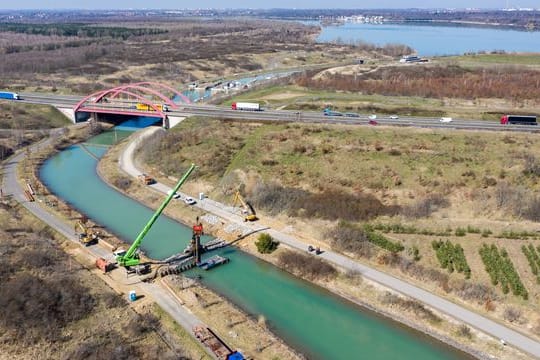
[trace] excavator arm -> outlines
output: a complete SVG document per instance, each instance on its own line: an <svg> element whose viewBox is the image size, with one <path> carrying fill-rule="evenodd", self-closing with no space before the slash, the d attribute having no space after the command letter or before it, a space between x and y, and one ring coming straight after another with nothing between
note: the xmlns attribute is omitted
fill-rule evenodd
<svg viewBox="0 0 540 360"><path fill-rule="evenodd" d="M244 201L243 197L241 196L239 191L237 190L235 194L233 207L234 206L239 202L241 203L244 209L247 214L244 218L245 221L253 221L258 220L256 213L252 205L248 202Z"/></svg>
<svg viewBox="0 0 540 360"><path fill-rule="evenodd" d="M141 231L135 240L125 254L121 255L116 258L118 265L126 267L135 266L140 264L140 260L138 255L136 252L140 246L143 239L168 204L184 182L185 182L195 168L195 164L192 164L187 171L172 190Z"/></svg>

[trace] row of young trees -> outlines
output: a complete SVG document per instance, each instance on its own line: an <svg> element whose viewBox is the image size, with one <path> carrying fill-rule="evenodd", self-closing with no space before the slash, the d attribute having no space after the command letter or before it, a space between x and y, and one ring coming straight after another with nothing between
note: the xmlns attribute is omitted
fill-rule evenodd
<svg viewBox="0 0 540 360"><path fill-rule="evenodd" d="M532 244L528 244L528 246L522 245L521 249L523 253L526 257L529 263L532 273L536 276L536 280L539 285L540 283L540 255L539 257L540 250L540 246L538 246L535 250L535 248Z"/></svg>
<svg viewBox="0 0 540 360"><path fill-rule="evenodd" d="M492 285L498 285L500 282L503 293L506 294L511 290L514 295L521 296L526 300L528 299L528 293L523 284L512 262L504 248L499 251L496 245L488 245L484 243L479 250L480 256L491 279Z"/></svg>
<svg viewBox="0 0 540 360"><path fill-rule="evenodd" d="M447 270L451 273L455 270L459 273L463 273L466 279L469 279L471 275L471 270L466 260L463 249L460 244L453 245L450 241L446 240L444 243L442 240L436 241L435 240L432 242L432 246L436 253L437 258L442 268Z"/></svg>
<svg viewBox="0 0 540 360"><path fill-rule="evenodd" d="M375 232L369 224L365 224L363 229L366 235L369 242L373 244L389 251L393 253L397 253L403 251L404 247L402 243L398 242L393 242L383 235Z"/></svg>

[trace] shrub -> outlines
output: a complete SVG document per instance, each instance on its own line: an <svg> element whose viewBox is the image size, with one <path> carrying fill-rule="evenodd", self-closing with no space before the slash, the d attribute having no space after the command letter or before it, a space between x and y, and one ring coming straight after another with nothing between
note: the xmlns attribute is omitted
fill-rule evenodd
<svg viewBox="0 0 540 360"><path fill-rule="evenodd" d="M352 195L333 189L326 190L319 193L313 193L300 189L282 187L282 186L275 183L260 183L253 189L253 194L250 199L255 207L264 209L273 214L285 212L292 216L300 216L306 218L320 218L330 220L342 219L349 221L357 221L366 220L381 215L391 215L399 212L399 207L395 206L386 206L374 196L370 194L360 193Z"/></svg>
<svg viewBox="0 0 540 360"><path fill-rule="evenodd" d="M278 248L279 242L275 241L274 240L270 235L266 233L263 233L259 235L258 239L255 243L256 246L259 253L266 254L272 253L273 252Z"/></svg>
<svg viewBox="0 0 540 360"><path fill-rule="evenodd" d="M278 264L287 270L293 273L311 280L317 280L315 279L324 280L331 279L336 277L338 273L334 266L317 257L310 255L300 253L289 250L286 250L278 255Z"/></svg>
<svg viewBox="0 0 540 360"><path fill-rule="evenodd" d="M471 330L467 325L463 324L461 324L458 328L457 332L458 336L464 337L468 339L470 339L472 338L472 334Z"/></svg>
<svg viewBox="0 0 540 360"><path fill-rule="evenodd" d="M326 232L324 235L330 239L331 247L339 251L349 253L366 258L371 258L373 250L373 245L369 242L368 238L363 229L343 221Z"/></svg>
<svg viewBox="0 0 540 360"><path fill-rule="evenodd" d="M62 359L103 359L112 358L120 360L127 360L137 358L139 358L141 355L135 346L126 341L119 333L112 331L108 331L98 336L94 336L79 344L76 348L65 355Z"/></svg>
<svg viewBox="0 0 540 360"><path fill-rule="evenodd" d="M510 307L506 307L503 314L503 318L507 321L511 322L512 323L516 322L518 323L522 323L524 319L522 319L522 314L520 310L509 306Z"/></svg>
<svg viewBox="0 0 540 360"><path fill-rule="evenodd" d="M449 207L449 202L443 195L439 194L432 194L419 200L415 203L411 205L404 208L402 212L403 215L412 218L428 217L434 212L441 208Z"/></svg>
<svg viewBox="0 0 540 360"><path fill-rule="evenodd" d="M443 320L433 313L430 309L426 308L423 304L415 300L403 298L390 292L386 292L385 294L380 297L380 301L384 304L389 304L398 306L404 310L411 311L418 317L420 317L434 323L439 323Z"/></svg>
<svg viewBox="0 0 540 360"><path fill-rule="evenodd" d="M88 293L88 289L80 285L78 281L67 277L51 280L45 280L35 276L24 273L19 273L10 279L0 283L0 293L4 295L0 297L0 325L11 330L16 335L13 339L22 343L33 343L44 339L48 341L56 340L63 326L70 322L78 320L86 316L94 307L95 299Z"/></svg>

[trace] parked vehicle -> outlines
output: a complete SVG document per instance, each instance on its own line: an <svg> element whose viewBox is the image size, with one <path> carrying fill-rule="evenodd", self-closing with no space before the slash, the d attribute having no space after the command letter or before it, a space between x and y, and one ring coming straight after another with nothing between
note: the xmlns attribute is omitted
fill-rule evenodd
<svg viewBox="0 0 540 360"><path fill-rule="evenodd" d="M142 173L144 174L139 175L138 177L141 182L145 185L150 185L155 183L156 182L155 179L154 179L146 174Z"/></svg>
<svg viewBox="0 0 540 360"><path fill-rule="evenodd" d="M180 198L180 194L176 193L174 193L173 198L174 199L178 199ZM172 193L172 189L168 191L167 194L168 195L170 195Z"/></svg>
<svg viewBox="0 0 540 360"><path fill-rule="evenodd" d="M114 264L109 262L103 258L98 258L95 263L96 267L105 273L106 273L114 269L115 265Z"/></svg>
<svg viewBox="0 0 540 360"><path fill-rule="evenodd" d="M9 92L0 92L0 99L4 99L19 100L20 98L20 97L17 93Z"/></svg>
<svg viewBox="0 0 540 360"><path fill-rule="evenodd" d="M186 197L184 200L185 203L189 205L193 205L197 202L191 197Z"/></svg>
<svg viewBox="0 0 540 360"><path fill-rule="evenodd" d="M232 110L236 110L253 111L262 111L262 110L259 103L239 102L233 102L231 105Z"/></svg>
<svg viewBox="0 0 540 360"><path fill-rule="evenodd" d="M537 117L535 116L510 115L509 115L505 115L501 117L500 123L503 124L509 124L528 125L537 125Z"/></svg>

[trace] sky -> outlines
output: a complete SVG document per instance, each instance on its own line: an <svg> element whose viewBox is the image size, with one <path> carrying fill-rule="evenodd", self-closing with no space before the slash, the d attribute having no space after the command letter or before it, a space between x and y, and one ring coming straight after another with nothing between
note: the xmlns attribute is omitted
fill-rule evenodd
<svg viewBox="0 0 540 360"><path fill-rule="evenodd" d="M527 8L540 8L540 0L454 0L450 1L444 0L362 0L274 0L266 2L251 0L197 0L191 1L165 0L90 0L19 0L15 1L9 0L0 0L0 9L149 9L214 8L218 9L229 8L312 8L346 8L351 9L356 8L360 9L379 8L496 8L514 7Z"/></svg>

